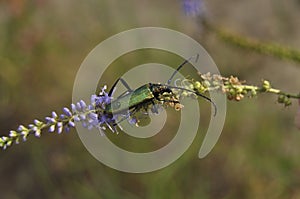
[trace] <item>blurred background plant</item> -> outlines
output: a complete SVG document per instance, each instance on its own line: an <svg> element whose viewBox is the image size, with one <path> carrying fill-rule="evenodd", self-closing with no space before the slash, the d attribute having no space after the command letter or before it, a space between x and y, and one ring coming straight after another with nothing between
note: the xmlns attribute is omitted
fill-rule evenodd
<svg viewBox="0 0 300 199"><path fill-rule="evenodd" d="M112 35L131 28L147 26L159 26L174 29L189 35L201 43L214 59L223 76L235 75L251 84L259 85L262 79L270 80L275 87L291 93L299 93L300 75L299 62L286 57L282 59L268 51L261 51L245 47L242 42L238 42L218 36L225 29L241 38L250 38L256 44L275 44L285 47L280 49L300 49L299 1L295 0L238 1L230 0L225 2L215 1L205 1L205 6L190 12L189 1L141 1L91 0L81 1L15 0L9 1L1 0L0 5L0 94L0 132L4 134L12 129L17 129L19 124L28 124L35 118L43 118L53 110L60 110L71 103L73 81L80 64L90 50L100 42ZM53 136L48 134L39 139L31 139L26 143L1 153L0 182L1 198L158 198L299 198L300 173L299 144L300 134L293 124L294 116L299 107L296 102L286 109L278 105L273 97L265 95L255 99L246 99L238 103L229 102L226 121L221 138L210 155L201 161L196 157L209 121L203 113L209 114L209 106L201 103L202 113L201 127L191 147L180 159L165 169L147 174L129 174L116 171L101 164L87 152L73 129L70 133ZM131 67L142 63L153 62L163 63L175 67L181 60L165 52L148 51L129 54L117 60L106 72L116 76L106 75L102 81L111 86L115 79ZM170 124L163 135L156 136L146 143L127 139L122 136L110 138L123 147L137 148L143 150L151 150L153 146L159 148L172 139L175 126ZM209 22L215 29L209 29L199 18L198 11L204 12ZM184 69L183 74L192 74L194 70ZM204 5L202 1L195 1L200 6Z"/></svg>

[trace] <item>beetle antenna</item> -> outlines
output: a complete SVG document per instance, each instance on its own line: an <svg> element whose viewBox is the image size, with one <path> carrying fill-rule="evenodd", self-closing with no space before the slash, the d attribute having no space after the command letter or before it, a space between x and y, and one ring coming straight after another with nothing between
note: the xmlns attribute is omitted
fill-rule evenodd
<svg viewBox="0 0 300 199"><path fill-rule="evenodd" d="M214 116L216 116L217 112L217 107L214 101L213 101L208 97L202 94L197 91L195 91L184 88L172 86L167 86L170 88L178 89L181 90L196 94L198 96L203 98L211 103L214 107Z"/></svg>
<svg viewBox="0 0 300 199"><path fill-rule="evenodd" d="M175 72L174 70L174 72L171 76L169 80L167 81L167 85L169 85L174 77L178 72L185 64L189 63L191 59L195 58L195 62L197 62L199 58L199 54L197 52L197 54L184 61L182 64L180 64L176 70Z"/></svg>

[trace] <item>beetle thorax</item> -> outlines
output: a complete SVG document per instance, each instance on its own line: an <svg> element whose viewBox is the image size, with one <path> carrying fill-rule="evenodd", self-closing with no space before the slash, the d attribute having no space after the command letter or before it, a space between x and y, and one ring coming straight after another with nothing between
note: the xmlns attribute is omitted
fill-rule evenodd
<svg viewBox="0 0 300 199"><path fill-rule="evenodd" d="M176 99L176 95L173 92L167 85L157 84L151 84L151 89L154 96L157 100L162 101L175 101L173 102L179 101Z"/></svg>

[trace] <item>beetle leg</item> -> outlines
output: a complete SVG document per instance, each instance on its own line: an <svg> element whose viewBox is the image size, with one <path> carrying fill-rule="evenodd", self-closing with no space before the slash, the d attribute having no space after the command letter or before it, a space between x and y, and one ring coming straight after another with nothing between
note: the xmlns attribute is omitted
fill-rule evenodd
<svg viewBox="0 0 300 199"><path fill-rule="evenodd" d="M127 114L118 121L117 121L112 125L115 126L119 126L120 127L119 124L125 120L126 120L131 116L135 114L138 110L136 107L135 109L134 109ZM123 130L122 129L122 128L119 129Z"/></svg>
<svg viewBox="0 0 300 199"><path fill-rule="evenodd" d="M124 79L120 77L120 79L119 77L113 85L108 94L108 96L111 96L113 93L115 88L119 81L126 87L127 91L124 93L128 92L132 92L133 91L128 84Z"/></svg>

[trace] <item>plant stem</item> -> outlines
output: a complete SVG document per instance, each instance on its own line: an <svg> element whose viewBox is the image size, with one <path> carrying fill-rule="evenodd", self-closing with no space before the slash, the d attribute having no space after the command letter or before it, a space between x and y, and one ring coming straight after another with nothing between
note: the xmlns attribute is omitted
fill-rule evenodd
<svg viewBox="0 0 300 199"><path fill-rule="evenodd" d="M217 37L225 42L226 42L232 45L245 49L254 51L261 54L270 55L274 57L276 57L280 59L293 61L297 63L300 63L300 51L298 50L287 47L285 47L276 43L269 43L260 41L230 32L222 28L217 27L206 21L203 21L203 25L210 31L216 34Z"/></svg>

